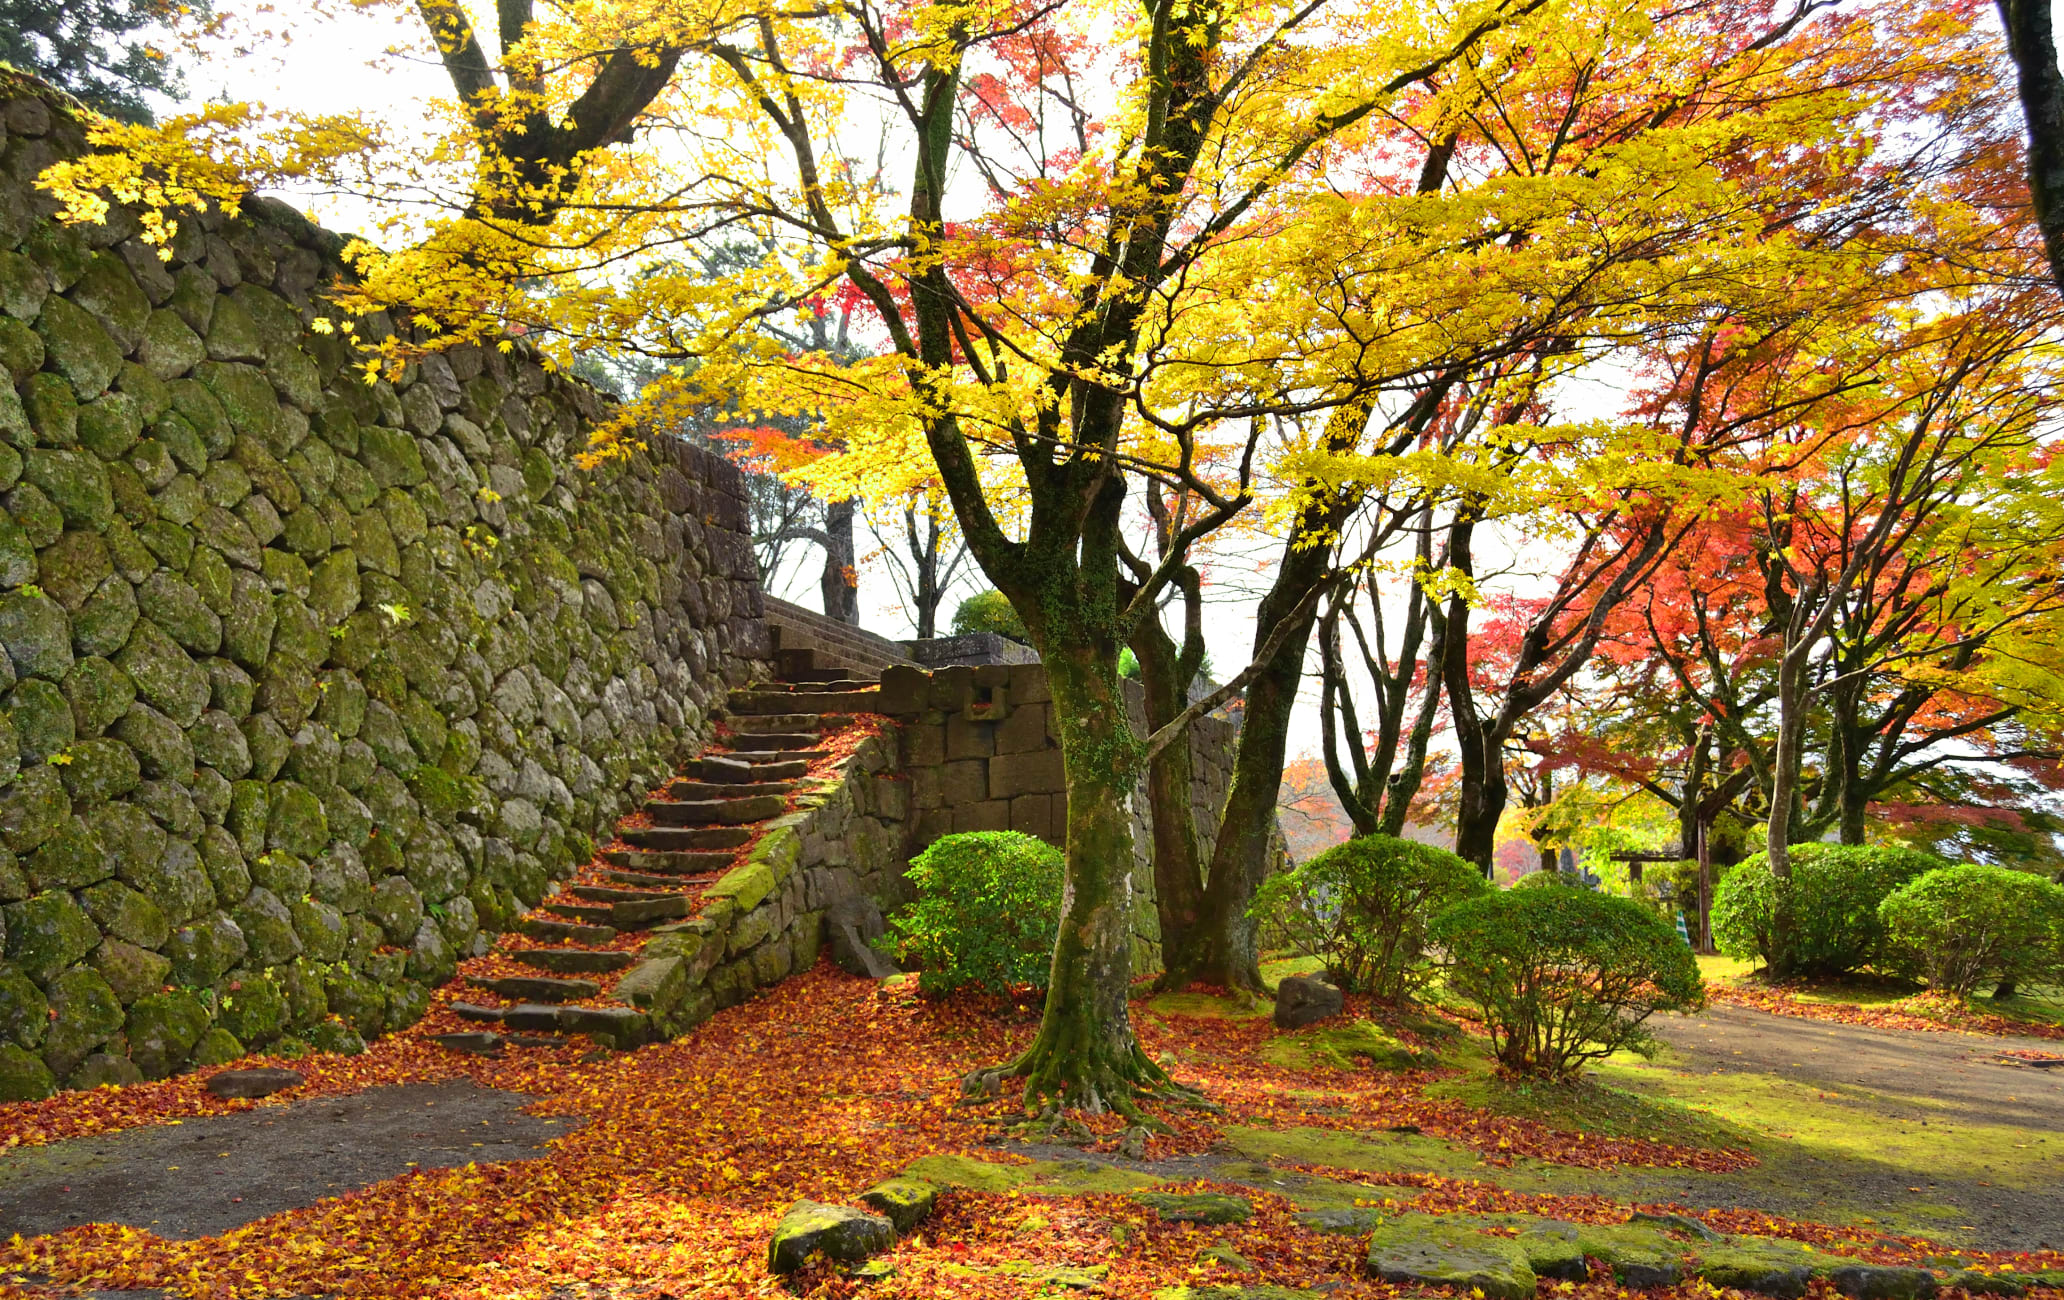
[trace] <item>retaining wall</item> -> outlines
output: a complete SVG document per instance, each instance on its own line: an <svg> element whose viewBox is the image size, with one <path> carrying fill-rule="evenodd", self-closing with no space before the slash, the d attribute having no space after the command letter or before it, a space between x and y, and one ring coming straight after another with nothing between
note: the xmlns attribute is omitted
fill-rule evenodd
<svg viewBox="0 0 2064 1300"><path fill-rule="evenodd" d="M0 1098L162 1074L292 1036L337 1046L413 1020L436 982L592 848L591 842L701 743L713 695L767 666L741 481L734 467L669 438L633 462L589 474L571 466L600 400L522 356L464 348L411 367L400 383L362 383L344 340L310 330L339 240L274 203L252 202L246 220L187 219L164 262L119 209L103 227L57 227L32 183L49 161L82 149L80 129L56 94L8 73L0 90L0 603Z"/></svg>

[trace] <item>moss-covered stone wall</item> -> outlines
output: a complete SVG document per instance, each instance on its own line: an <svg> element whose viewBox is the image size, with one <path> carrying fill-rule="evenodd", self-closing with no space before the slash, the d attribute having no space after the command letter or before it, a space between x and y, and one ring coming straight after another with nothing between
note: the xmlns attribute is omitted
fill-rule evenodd
<svg viewBox="0 0 2064 1300"><path fill-rule="evenodd" d="M340 241L277 204L254 202L243 220L189 219L163 262L119 210L104 227L59 227L32 183L49 161L82 148L81 130L54 95L9 74L0 84L0 452L0 1099L167 1073L290 1039L336 1048L413 1020L437 981L590 851L595 837L700 744L715 695L764 668L765 644L739 478L731 466L669 439L633 463L590 474L571 465L599 400L518 354L462 349L413 366L400 383L362 383L348 343L312 330Z"/></svg>

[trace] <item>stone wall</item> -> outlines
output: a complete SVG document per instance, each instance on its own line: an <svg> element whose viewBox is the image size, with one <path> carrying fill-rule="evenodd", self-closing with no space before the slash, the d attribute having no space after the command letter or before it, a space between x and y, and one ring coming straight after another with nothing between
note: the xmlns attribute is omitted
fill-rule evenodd
<svg viewBox="0 0 2064 1300"><path fill-rule="evenodd" d="M898 721L898 763L909 782L912 854L946 833L1015 829L1059 845L1065 838L1066 800L1061 754L1043 665L1023 664L948 667L934 672L894 666L883 673L881 711ZM1226 719L1206 715L1192 724L1188 738L1193 764L1192 807L1201 836L1214 837L1230 783L1238 725ZM1143 783L1133 797L1135 972L1144 973L1160 966L1160 938L1151 859L1151 812ZM1128 706L1135 734L1145 734L1144 698L1137 684L1127 683Z"/></svg>
<svg viewBox="0 0 2064 1300"><path fill-rule="evenodd" d="M599 399L522 356L463 349L410 368L400 383L362 383L339 336L311 331L338 240L273 203L253 202L244 221L186 220L166 262L140 242L125 212L99 227L57 227L31 184L50 160L81 148L80 131L55 95L9 75L0 91L0 504L0 925L0 1097L162 1074L290 1037L340 1046L419 1016L431 986L590 851L595 837L700 744L713 695L765 667L766 649L739 477L731 466L669 439L635 462L588 474L571 466Z"/></svg>

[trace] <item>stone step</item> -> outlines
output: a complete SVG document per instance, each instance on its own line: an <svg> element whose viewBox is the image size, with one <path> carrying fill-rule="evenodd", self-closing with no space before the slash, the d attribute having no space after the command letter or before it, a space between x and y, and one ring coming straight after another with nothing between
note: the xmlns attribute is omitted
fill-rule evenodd
<svg viewBox="0 0 2064 1300"><path fill-rule="evenodd" d="M513 960L525 965L559 974L603 973L627 968L640 960L635 953L610 950L555 948L513 949L509 954Z"/></svg>
<svg viewBox="0 0 2064 1300"><path fill-rule="evenodd" d="M605 944L617 938L617 932L612 926L587 924L533 917L524 917L519 920L517 928L527 936L541 941L568 944Z"/></svg>
<svg viewBox="0 0 2064 1300"><path fill-rule="evenodd" d="M479 1022L500 1022L503 1013L502 1009L459 1001L455 1001L450 1004L450 1010L461 1019Z"/></svg>
<svg viewBox="0 0 2064 1300"><path fill-rule="evenodd" d="M684 919L696 914L699 900L686 894L673 894L648 899L617 902L611 905L612 923L620 929L631 930L642 929L665 922Z"/></svg>
<svg viewBox="0 0 2064 1300"><path fill-rule="evenodd" d="M538 1034L587 1034L621 1049L651 1038L650 1022L644 1014L628 1006L593 1007L523 1004L504 1012L503 1023L511 1029Z"/></svg>
<svg viewBox="0 0 2064 1300"><path fill-rule="evenodd" d="M738 798L682 801L650 800L643 807L656 826L741 826L781 815L787 807L785 798L777 793Z"/></svg>
<svg viewBox="0 0 2064 1300"><path fill-rule="evenodd" d="M780 769L780 777L768 775L760 779L788 779L805 775L809 762L828 757L831 751L822 749L806 750L734 750L730 756L742 759L758 768L774 767Z"/></svg>
<svg viewBox="0 0 2064 1300"><path fill-rule="evenodd" d="M681 896L671 889L664 892L591 885L572 885L567 891L586 901L609 904L675 897ZM668 879L669 886L676 883Z"/></svg>
<svg viewBox="0 0 2064 1300"><path fill-rule="evenodd" d="M715 871L692 875L654 875L640 872L610 869L600 872L602 878L616 884L633 887L668 887L714 880L716 876ZM727 863L730 855L718 855Z"/></svg>
<svg viewBox="0 0 2064 1300"><path fill-rule="evenodd" d="M648 827L623 829L621 836L636 847L664 850L696 850L735 849L750 841L752 831L749 826L699 826L657 825Z"/></svg>
<svg viewBox="0 0 2064 1300"><path fill-rule="evenodd" d="M467 1031L432 1035L429 1040L453 1051L482 1056L499 1056L504 1040L502 1035L489 1031Z"/></svg>
<svg viewBox="0 0 2064 1300"><path fill-rule="evenodd" d="M727 699L727 710L734 715L793 713L802 712L829 713L869 713L879 701L879 688L870 687L866 689L832 691L820 690L780 692L734 691Z"/></svg>
<svg viewBox="0 0 2064 1300"><path fill-rule="evenodd" d="M472 986L518 1002L561 1003L599 996L602 987L594 980L537 976L514 976L495 978L472 978L467 981ZM508 1013L504 1011L502 1019L508 1023Z"/></svg>
<svg viewBox="0 0 2064 1300"><path fill-rule="evenodd" d="M728 849L702 851L629 848L604 850L601 856L607 863L648 876L700 876L724 870L730 865L734 854Z"/></svg>
<svg viewBox="0 0 2064 1300"><path fill-rule="evenodd" d="M683 778L696 778L709 783L750 783L764 779L755 772L753 765L743 760L708 752L686 766L682 774Z"/></svg>
<svg viewBox="0 0 2064 1300"><path fill-rule="evenodd" d="M581 924L606 927L613 923L611 908L605 904L590 904L574 902L547 901L542 906L545 911Z"/></svg>
<svg viewBox="0 0 2064 1300"><path fill-rule="evenodd" d="M778 733L737 733L731 738L734 746L743 747L752 752L761 752L770 750L791 751L820 748L824 737L817 732L800 732Z"/></svg>
<svg viewBox="0 0 2064 1300"><path fill-rule="evenodd" d="M754 735L782 732L803 732L816 733L824 730L827 715L816 713L783 713L778 714L744 715L729 719L727 723L730 730L737 734Z"/></svg>
<svg viewBox="0 0 2064 1300"><path fill-rule="evenodd" d="M763 794L787 795L794 789L793 781L772 781L732 784L718 784L702 781L676 779L667 786L665 791L666 799L674 801L695 801L751 797Z"/></svg>

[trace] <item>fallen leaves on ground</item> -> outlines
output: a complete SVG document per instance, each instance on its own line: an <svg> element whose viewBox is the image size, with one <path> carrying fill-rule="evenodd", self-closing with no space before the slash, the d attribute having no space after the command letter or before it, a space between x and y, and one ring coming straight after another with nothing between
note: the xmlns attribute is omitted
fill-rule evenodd
<svg viewBox="0 0 2064 1300"><path fill-rule="evenodd" d="M1868 1005L1837 1001L1823 1001L1801 996L1815 990L1807 983L1779 984L1716 981L1708 984L1709 999L1774 1014L1881 1028L1925 1032L1966 1032L2000 1036L2064 1040L2064 1025L2017 1020L1979 1010L1963 1000L1923 994L1889 1003Z"/></svg>
<svg viewBox="0 0 2064 1300"><path fill-rule="evenodd" d="M964 999L935 1004L819 966L672 1043L584 1062L573 1047L514 1051L501 1060L451 1055L426 1043L422 1026L377 1042L365 1056L304 1058L309 1083L265 1104L455 1075L535 1096L534 1110L581 1121L532 1160L417 1171L198 1241L167 1241L136 1229L100 1224L0 1247L0 1271L48 1274L58 1287L156 1288L194 1297L452 1297L458 1300L651 1300L775 1295L763 1264L767 1235L783 1208L798 1197L842 1201L921 1155L953 1151L1012 1161L988 1146L1016 1118L1009 1101L963 1104L957 1079L1022 1048L1036 1024L1031 1012ZM1019 1300L1042 1290L1026 1262L1099 1269L1102 1293L1137 1298L1185 1281L1327 1285L1336 1299L1405 1293L1362 1276L1359 1241L1298 1229L1281 1197L1250 1192L1256 1215L1246 1224L1208 1228L1163 1223L1125 1196L1039 1197L958 1192L886 1258L895 1276L865 1293L887 1300L945 1295ZM1173 1061L1176 1077L1204 1089L1223 1111L1166 1110L1177 1132L1152 1140L1153 1158L1208 1149L1227 1125L1279 1123L1380 1129L1409 1124L1503 1160L1522 1154L1591 1168L1630 1163L1727 1167L1732 1155L1562 1132L1424 1095L1433 1073L1273 1066L1255 1059L1267 1022L1139 1014L1146 1048ZM0 1108L0 1127L21 1143L250 1106L213 1098L191 1077ZM1623 1221L1630 1208L1596 1196L1533 1197L1458 1178L1358 1173L1355 1180L1396 1186L1398 1208L1442 1212L1518 1209L1602 1222ZM1742 1213L1705 1216L1727 1230L1788 1236L1888 1263L1919 1257L1926 1243ZM832 1298L862 1295L859 1282L826 1270L801 1279L804 1291ZM1199 1249L1227 1244L1255 1265L1253 1274L1197 1262ZM1609 1300L1615 1289L1598 1282L1566 1293ZM0 1296L34 1296L34 1289L0 1287Z"/></svg>

